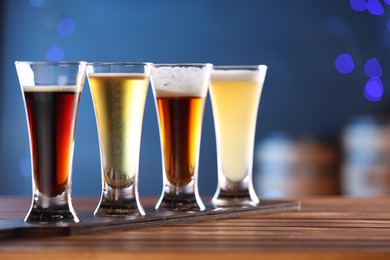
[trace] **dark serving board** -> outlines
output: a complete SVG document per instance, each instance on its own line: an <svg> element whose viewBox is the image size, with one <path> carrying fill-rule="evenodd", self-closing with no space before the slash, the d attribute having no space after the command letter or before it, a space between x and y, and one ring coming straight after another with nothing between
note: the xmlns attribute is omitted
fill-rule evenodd
<svg viewBox="0 0 390 260"><path fill-rule="evenodd" d="M83 212L78 215L80 219L80 223L40 224L33 224L25 223L22 218L17 218L0 220L0 239L27 237L41 237L66 236L96 232L120 230L127 230L151 227L162 226L186 223L197 222L240 217L248 215L277 213L279 212L296 211L300 210L300 201L262 200L258 206L242 208L238 207L226 208L216 208L211 205L206 205L206 210L198 212L178 212L156 211L153 207L145 208L146 216L124 217L95 217L92 212Z"/></svg>

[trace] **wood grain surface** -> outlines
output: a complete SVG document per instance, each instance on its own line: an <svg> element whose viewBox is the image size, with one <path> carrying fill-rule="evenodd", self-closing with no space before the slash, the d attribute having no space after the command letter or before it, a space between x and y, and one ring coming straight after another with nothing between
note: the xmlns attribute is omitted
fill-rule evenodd
<svg viewBox="0 0 390 260"><path fill-rule="evenodd" d="M136 215L131 216L101 217L94 216L92 210L80 212L78 216L81 222L75 223L43 224L37 224L25 223L23 218L9 218L0 220L0 239L15 238L26 238L28 237L35 238L78 235L76 234L99 233L117 230L131 230L152 227L172 225L204 221L208 221L239 217L257 214L269 214L279 212L287 212L300 210L300 201L294 201L268 200L263 200L259 205L251 207L236 207L222 208L216 207L210 203L206 203L206 209L202 211L193 211L189 212L179 211L161 211L155 210L154 205L148 204L144 208L146 213L144 216Z"/></svg>
<svg viewBox="0 0 390 260"><path fill-rule="evenodd" d="M243 216L239 218L180 224L123 231L115 231L44 238L32 238L4 239L0 241L0 259L20 259L28 257L34 259L47 259L51 258L60 259L146 259L258 259L390 259L390 197L368 198L318 197L316 198L299 198L302 207L300 211ZM22 217L26 214L30 201L24 198L0 198L0 218ZM92 210L97 204L97 199L75 198L75 207L78 212ZM144 203L154 203L151 198Z"/></svg>

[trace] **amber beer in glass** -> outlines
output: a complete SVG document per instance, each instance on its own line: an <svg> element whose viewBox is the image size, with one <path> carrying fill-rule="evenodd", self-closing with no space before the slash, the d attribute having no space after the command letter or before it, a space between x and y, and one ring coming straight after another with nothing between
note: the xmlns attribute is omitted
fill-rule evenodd
<svg viewBox="0 0 390 260"><path fill-rule="evenodd" d="M100 203L95 211L95 215L104 216L110 216L145 215L144 210L139 200L138 189L138 175L140 146L143 118L151 68L151 63L92 63L87 65L87 74L95 112L99 139L102 178L103 182L102 193Z"/></svg>
<svg viewBox="0 0 390 260"><path fill-rule="evenodd" d="M218 174L218 187L215 195L211 201L218 206L244 206L257 205L259 200L254 190L252 178L253 154L258 107L267 68L264 64L257 66L215 66L212 72L211 77L210 94L212 106L216 136L217 150Z"/></svg>
<svg viewBox="0 0 390 260"><path fill-rule="evenodd" d="M18 76L23 95L28 125L33 179L33 198L31 208L25 219L26 222L38 223L79 222L71 202L71 181L75 128L79 102L84 83L86 66L86 62L25 62L17 61L15 63Z"/></svg>
<svg viewBox="0 0 390 260"><path fill-rule="evenodd" d="M198 167L199 153L204 107L207 94L210 73L212 66L211 64L159 64L153 66L151 79L158 117L162 155L163 175L163 191L159 201L156 206L156 209L163 210L171 210L194 211L204 210L204 205L198 193L197 178L198 180Z"/></svg>

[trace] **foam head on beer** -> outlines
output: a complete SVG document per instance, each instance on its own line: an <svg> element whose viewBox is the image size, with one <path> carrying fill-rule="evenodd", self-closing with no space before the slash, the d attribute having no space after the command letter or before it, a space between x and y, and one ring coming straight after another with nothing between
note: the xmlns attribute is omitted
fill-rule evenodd
<svg viewBox="0 0 390 260"><path fill-rule="evenodd" d="M222 69L214 70L211 75L211 81L228 81L253 82L258 84L263 85L265 78L267 69L267 65L258 65L258 70L242 69L233 70L231 69L226 70Z"/></svg>
<svg viewBox="0 0 390 260"><path fill-rule="evenodd" d="M26 92L81 92L82 90L82 86L78 86L74 85L76 86L23 86L23 91Z"/></svg>
<svg viewBox="0 0 390 260"><path fill-rule="evenodd" d="M206 97L209 80L210 71L212 66L210 63L203 67L199 63L199 67L182 65L184 66L176 65L168 65L157 65L152 68L151 79L156 97L178 97L183 96Z"/></svg>

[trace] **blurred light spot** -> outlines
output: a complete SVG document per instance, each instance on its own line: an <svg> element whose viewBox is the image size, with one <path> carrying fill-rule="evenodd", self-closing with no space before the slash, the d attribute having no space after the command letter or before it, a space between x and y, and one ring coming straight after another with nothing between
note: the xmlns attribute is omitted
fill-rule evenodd
<svg viewBox="0 0 390 260"><path fill-rule="evenodd" d="M325 29L332 35L336 36L340 36L345 30L345 25L343 21L338 17L336 16L332 16L327 19L325 25Z"/></svg>
<svg viewBox="0 0 390 260"><path fill-rule="evenodd" d="M338 71L342 73L347 74L353 71L354 69L354 62L352 58L349 54L345 53L341 54L337 57L335 62L335 66Z"/></svg>
<svg viewBox="0 0 390 260"><path fill-rule="evenodd" d="M366 75L371 78L376 77L380 78L382 75L382 68L380 63L377 58L372 58L368 60L367 60L365 64L364 69Z"/></svg>
<svg viewBox="0 0 390 260"><path fill-rule="evenodd" d="M384 11L383 7L379 1L380 0L368 0L367 4L367 8L370 13L374 15L381 15L385 12Z"/></svg>
<svg viewBox="0 0 390 260"><path fill-rule="evenodd" d="M19 162L19 167L21 175L25 177L30 177L31 175L31 162L30 157L24 157L26 158L22 158Z"/></svg>
<svg viewBox="0 0 390 260"><path fill-rule="evenodd" d="M384 4L385 3L388 5L390 5L390 0L384 0Z"/></svg>
<svg viewBox="0 0 390 260"><path fill-rule="evenodd" d="M372 102L376 102L380 100L383 95L383 86L382 81L378 78L372 78L368 80L364 89L364 95L366 99Z"/></svg>
<svg viewBox="0 0 390 260"><path fill-rule="evenodd" d="M49 49L46 55L46 60L51 61L65 60L64 59L64 52L61 48L57 47L54 46Z"/></svg>
<svg viewBox="0 0 390 260"><path fill-rule="evenodd" d="M66 17L59 21L56 28L59 35L60 34L62 36L68 36L72 34L74 32L75 24L72 19Z"/></svg>
<svg viewBox="0 0 390 260"><path fill-rule="evenodd" d="M46 2L46 0L31 0L29 1L30 5L37 7L42 7Z"/></svg>
<svg viewBox="0 0 390 260"><path fill-rule="evenodd" d="M353 10L360 12L365 11L367 8L367 4L366 0L350 0L350 6L351 6Z"/></svg>

